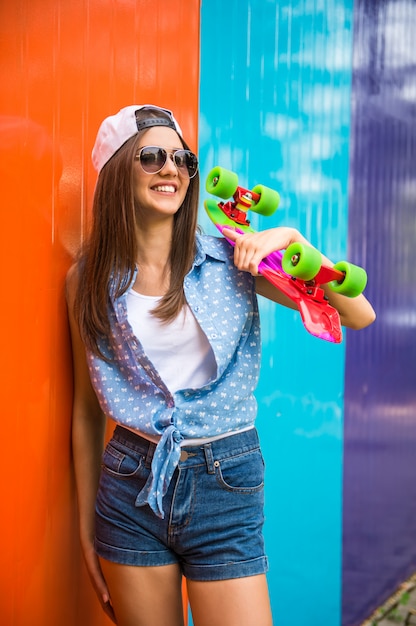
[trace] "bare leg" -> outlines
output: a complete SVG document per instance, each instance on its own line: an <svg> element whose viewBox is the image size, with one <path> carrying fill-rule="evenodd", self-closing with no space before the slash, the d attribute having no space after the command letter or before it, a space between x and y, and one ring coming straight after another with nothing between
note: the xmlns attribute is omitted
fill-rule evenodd
<svg viewBox="0 0 416 626"><path fill-rule="evenodd" d="M154 567L140 567L121 565L100 559L103 572L110 591L111 600L119 626L184 626L181 586L182 576L178 565L173 565Z"/></svg>
<svg viewBox="0 0 416 626"><path fill-rule="evenodd" d="M188 591L192 614L195 626L254 626L272 626L272 618L267 583L265 574L248 577L221 581L203 582L187 581Z"/></svg>

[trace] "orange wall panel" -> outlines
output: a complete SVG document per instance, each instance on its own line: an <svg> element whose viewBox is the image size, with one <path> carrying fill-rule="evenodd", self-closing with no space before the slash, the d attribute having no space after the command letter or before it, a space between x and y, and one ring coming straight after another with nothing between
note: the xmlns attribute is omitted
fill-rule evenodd
<svg viewBox="0 0 416 626"><path fill-rule="evenodd" d="M1 458L2 486L0 593L0 620L6 626L98 626L110 623L101 611L88 582L78 544L76 506L70 451L71 385L71 359L64 295L64 277L88 223L90 207L96 176L89 157L100 120L127 104L154 102L173 109L192 147L197 148L200 1L192 0L172 4L159 0L17 0L0 4L0 126L1 234L0 255L2 352L3 448Z"/></svg>

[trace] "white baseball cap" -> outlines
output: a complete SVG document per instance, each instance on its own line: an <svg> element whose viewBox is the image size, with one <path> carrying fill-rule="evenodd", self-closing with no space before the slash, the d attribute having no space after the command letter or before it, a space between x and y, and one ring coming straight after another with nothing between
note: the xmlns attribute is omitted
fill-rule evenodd
<svg viewBox="0 0 416 626"><path fill-rule="evenodd" d="M108 161L122 146L126 141L138 133L139 131L152 126L166 126L172 128L182 137L182 132L180 127L170 110L149 104L142 105L132 105L122 108L117 114L107 117L100 126L92 152L92 161L95 169L100 172L102 168ZM169 119L165 117L141 117L139 121L136 116L137 112L144 109L150 109L163 112Z"/></svg>

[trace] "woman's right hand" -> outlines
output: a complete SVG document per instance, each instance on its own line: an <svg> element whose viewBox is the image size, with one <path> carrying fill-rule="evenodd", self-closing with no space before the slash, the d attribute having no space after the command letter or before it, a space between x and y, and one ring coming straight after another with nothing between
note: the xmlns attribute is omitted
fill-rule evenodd
<svg viewBox="0 0 416 626"><path fill-rule="evenodd" d="M100 564L99 559L96 553L93 545L90 544L83 550L84 558L88 573L100 603L104 611L116 625L117 624L109 592Z"/></svg>

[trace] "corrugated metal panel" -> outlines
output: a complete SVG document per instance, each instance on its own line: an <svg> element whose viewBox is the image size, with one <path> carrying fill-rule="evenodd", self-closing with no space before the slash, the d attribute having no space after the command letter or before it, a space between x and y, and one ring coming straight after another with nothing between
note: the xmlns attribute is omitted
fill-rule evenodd
<svg viewBox="0 0 416 626"><path fill-rule="evenodd" d="M416 234L416 62L414 39L416 28L416 3L409 0L389 1L356 0L355 7L352 146L351 151L351 185L349 219L350 256L364 262L369 274L368 293L379 315L376 324L363 335L349 335L346 364L345 435L343 625L357 625L391 594L416 568L416 275L414 257Z"/></svg>
<svg viewBox="0 0 416 626"><path fill-rule="evenodd" d="M1 522L2 562L0 573L2 623L12 626L70 626L107 624L84 573L77 540L76 513L70 458L71 363L64 299L64 277L87 221L95 179L89 153L101 118L132 102L155 102L173 108L189 141L197 146L198 81L199 77L199 0L176 3L152 0L18 0L0 5L1 66L0 123L0 158L2 222L1 261L2 305L0 309L2 330L2 386L4 451L1 456L3 509Z"/></svg>
<svg viewBox="0 0 416 626"><path fill-rule="evenodd" d="M201 20L201 108L200 151L203 173L218 164L236 171L244 185L253 186L260 182L281 192L281 209L271 218L253 217L253 226L261 228L283 224L295 225L327 254L337 260L345 257L347 242L347 207L352 26L352 2L232 0L225 5L219 0L203 0ZM261 305L264 349L261 383L258 390L259 412L258 423L267 465L266 506L266 538L270 564L269 580L275 620L280 626L334 626L340 622L341 588L341 516L344 344L335 346L313 338L303 329L298 314L263 301Z"/></svg>

